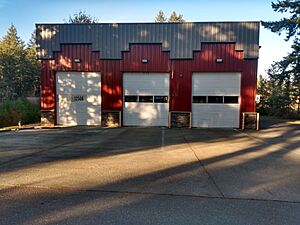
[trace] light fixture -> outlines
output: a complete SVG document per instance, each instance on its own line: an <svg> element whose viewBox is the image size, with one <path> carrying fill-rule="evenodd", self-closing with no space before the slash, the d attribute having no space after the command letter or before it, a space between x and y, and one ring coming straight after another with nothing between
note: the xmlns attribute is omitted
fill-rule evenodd
<svg viewBox="0 0 300 225"><path fill-rule="evenodd" d="M76 63L80 63L81 61L81 59L79 58L75 58L72 60Z"/></svg>
<svg viewBox="0 0 300 225"><path fill-rule="evenodd" d="M223 63L223 59L221 58L217 58L216 61L216 63Z"/></svg>
<svg viewBox="0 0 300 225"><path fill-rule="evenodd" d="M148 63L148 59L144 58L142 58L141 62L144 63Z"/></svg>
<svg viewBox="0 0 300 225"><path fill-rule="evenodd" d="M255 101L257 104L260 103L261 97L260 95L256 95L255 97Z"/></svg>

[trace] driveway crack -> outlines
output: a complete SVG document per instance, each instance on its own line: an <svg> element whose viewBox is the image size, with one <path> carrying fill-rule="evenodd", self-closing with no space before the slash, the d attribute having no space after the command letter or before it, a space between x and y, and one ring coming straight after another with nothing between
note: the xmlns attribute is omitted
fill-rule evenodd
<svg viewBox="0 0 300 225"><path fill-rule="evenodd" d="M210 196L202 195L184 194L162 193L153 192L133 191L119 190L101 189L97 189L89 188L85 189L68 187L64 186L54 186L30 185L23 184L19 185L6 185L0 184L0 189L6 190L11 189L23 189L34 190L32 189L40 190L44 190L48 192L54 191L58 192L81 193L86 193L91 192L96 193L100 193L123 194L146 195L154 196L158 196L181 197L189 197L207 199L214 199L231 200L246 201L269 202L291 203L292 204L300 204L300 202L299 201L295 201L275 199L268 199L252 198L230 197ZM0 195L0 198L5 196L4 195Z"/></svg>
<svg viewBox="0 0 300 225"><path fill-rule="evenodd" d="M225 196L218 184L216 182L214 178L213 177L206 168L204 164L201 160L197 155L195 151L189 142L183 134L183 138L187 145L189 149L193 154L196 158L200 166L201 167L202 167L205 172L214 185L217 190L223 199L224 197L225 199Z"/></svg>

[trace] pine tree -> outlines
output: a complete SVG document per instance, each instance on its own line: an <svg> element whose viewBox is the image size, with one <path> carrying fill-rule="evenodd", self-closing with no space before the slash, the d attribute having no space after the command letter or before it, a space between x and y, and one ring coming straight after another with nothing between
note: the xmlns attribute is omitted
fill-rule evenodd
<svg viewBox="0 0 300 225"><path fill-rule="evenodd" d="M289 19L285 17L278 21L262 21L262 25L266 28L271 30L271 31L276 33L281 34L282 31L286 31L286 40L288 40L292 37L300 35L300 1L298 0L283 0L276 3L272 3L272 7L275 12L284 13L288 12L290 16Z"/></svg>
<svg viewBox="0 0 300 225"><path fill-rule="evenodd" d="M292 52L287 56L285 60L289 62L291 76L292 78L292 90L291 92L292 104L296 106L295 107L297 114L297 118L300 118L300 46L299 39L298 41L294 41L294 43L292 46Z"/></svg>
<svg viewBox="0 0 300 225"><path fill-rule="evenodd" d="M270 99L271 95L270 88L269 80L261 75L260 75L258 79L257 86L257 94L260 95L260 101L257 105L257 111L263 115L268 115L270 110Z"/></svg>
<svg viewBox="0 0 300 225"><path fill-rule="evenodd" d="M166 22L185 22L184 18L183 20L183 15L181 14L177 14L174 10L168 19L165 16L164 12L161 10L160 10L155 18L155 22L159 23Z"/></svg>
<svg viewBox="0 0 300 225"><path fill-rule="evenodd" d="M298 118L299 118L300 104L300 56L300 41L299 37L300 33L300 0L282 0L275 3L272 2L272 7L275 12L286 13L289 17L284 17L278 21L274 21L262 22L262 25L266 28L280 35L282 32L286 32L286 41L293 39L292 52L290 53L280 61L274 63L268 71L269 76L273 91L272 102L272 112L276 112L277 114L284 115L288 114L295 108L294 105L296 105Z"/></svg>
<svg viewBox="0 0 300 225"><path fill-rule="evenodd" d="M1 69L0 73L2 78L0 82L1 94L2 94L1 98L10 99L15 98L21 95L22 91L23 72L24 66L22 65L25 60L25 45L23 41L18 37L16 27L13 25L11 25L8 30L7 33L0 42L0 59Z"/></svg>
<svg viewBox="0 0 300 225"><path fill-rule="evenodd" d="M274 62L268 70L267 73L268 73L270 85L271 95L269 99L270 103L270 115L272 115L280 117L286 117L290 115L292 101L291 100L291 88L292 90L291 83L292 85L291 79L291 75L289 69L289 65L285 62L287 61L283 60L278 62Z"/></svg>
<svg viewBox="0 0 300 225"><path fill-rule="evenodd" d="M0 40L0 101L7 99L13 100L19 97L23 97L35 95L39 95L39 83L40 65L36 58L35 45L34 40L31 40L27 48L24 43L17 34L17 30L15 26L11 25L8 30L6 35Z"/></svg>
<svg viewBox="0 0 300 225"><path fill-rule="evenodd" d="M85 12L84 10L78 10L80 11L75 13L71 16L69 16L67 23L79 24L82 23L97 23L99 21L98 18L93 17Z"/></svg>
<svg viewBox="0 0 300 225"><path fill-rule="evenodd" d="M30 96L39 96L40 94L40 70L41 66L40 61L36 60L36 39L35 30L32 34L31 38L27 44L26 53L26 62L27 66L26 67L27 71L26 72L27 76L26 94Z"/></svg>
<svg viewBox="0 0 300 225"><path fill-rule="evenodd" d="M178 14L174 11L173 11L168 20L168 22L182 22L186 21L183 19L183 15L181 14L176 15Z"/></svg>
<svg viewBox="0 0 300 225"><path fill-rule="evenodd" d="M160 23L168 21L167 20L163 11L161 10L160 10L155 18L155 22Z"/></svg>

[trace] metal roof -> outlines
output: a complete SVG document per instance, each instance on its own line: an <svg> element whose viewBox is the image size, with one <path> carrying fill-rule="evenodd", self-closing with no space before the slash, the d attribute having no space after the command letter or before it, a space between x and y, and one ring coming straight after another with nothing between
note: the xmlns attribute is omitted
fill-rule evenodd
<svg viewBox="0 0 300 225"><path fill-rule="evenodd" d="M130 44L147 43L155 43L162 44L163 51L170 51L170 55L171 59L193 59L193 51L201 51L201 43L227 42L236 43L236 50L244 51L244 59L257 59L259 48L259 30L260 22L186 22L182 23L110 23L88 24L36 24L37 40L37 57L40 59L53 59L53 51L60 51L60 44L92 44L93 51L100 51L100 55L101 59L122 59L122 51L130 51Z"/></svg>

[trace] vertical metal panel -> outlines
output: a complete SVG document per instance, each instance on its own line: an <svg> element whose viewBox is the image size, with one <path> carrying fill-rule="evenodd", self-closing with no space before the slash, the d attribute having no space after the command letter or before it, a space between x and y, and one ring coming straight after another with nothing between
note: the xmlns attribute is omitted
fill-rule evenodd
<svg viewBox="0 0 300 225"><path fill-rule="evenodd" d="M102 64L103 66L103 71L104 72L100 74L103 74L102 93L102 108L105 110L122 110L122 75L120 65L120 60L103 60Z"/></svg>
<svg viewBox="0 0 300 225"><path fill-rule="evenodd" d="M192 59L193 51L200 50L201 43L206 42L237 42L236 50L244 50L244 57L249 59L258 57L258 46L259 22L207 22L203 23L147 23L125 24L81 24L37 25L37 31L40 37L37 41L41 47L38 50L38 56L43 59L47 59L52 56L52 51L58 51L61 44L79 44L81 43L92 44L94 50L101 51L101 58L110 59L121 59L121 52L128 50L129 43L136 43L163 44L164 50L169 50L172 59ZM193 37L195 41L190 40ZM57 33L53 35L53 31ZM130 35L123 35L127 33Z"/></svg>
<svg viewBox="0 0 300 225"><path fill-rule="evenodd" d="M130 36L130 32L129 29L123 29L124 37L124 41L123 43L124 47L124 51L129 51Z"/></svg>
<svg viewBox="0 0 300 225"><path fill-rule="evenodd" d="M42 60L41 75L41 109L44 110L55 110L55 76L54 67L53 69L54 64L53 60Z"/></svg>

